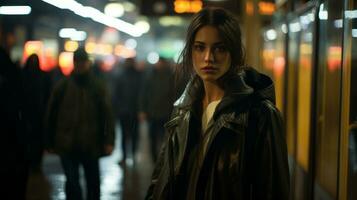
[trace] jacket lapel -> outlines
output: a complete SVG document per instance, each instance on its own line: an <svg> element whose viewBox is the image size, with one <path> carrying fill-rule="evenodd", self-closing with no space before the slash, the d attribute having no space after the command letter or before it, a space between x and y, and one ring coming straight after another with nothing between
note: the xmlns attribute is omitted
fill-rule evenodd
<svg viewBox="0 0 357 200"><path fill-rule="evenodd" d="M170 131L181 130L178 132L171 132L172 136L171 138L172 148L173 154L176 155L174 159L175 165L175 175L179 174L180 167L182 163L187 147L188 135L190 123L191 113L190 111L187 111L182 118L178 114L178 116L174 118L165 124L165 128L170 132Z"/></svg>
<svg viewBox="0 0 357 200"><path fill-rule="evenodd" d="M199 154L198 165L199 169L201 169L208 152L212 145L218 135L222 133L221 129L225 128L231 131L236 134L240 134L246 128L243 125L247 119L246 115L239 115L239 117L236 117L234 112L223 114L213 123L214 125L207 131L211 132L209 134L205 134L202 141Z"/></svg>

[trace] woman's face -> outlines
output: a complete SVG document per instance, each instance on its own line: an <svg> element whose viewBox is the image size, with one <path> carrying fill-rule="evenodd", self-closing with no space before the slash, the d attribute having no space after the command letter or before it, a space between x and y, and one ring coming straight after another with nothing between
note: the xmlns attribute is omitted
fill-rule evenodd
<svg viewBox="0 0 357 200"><path fill-rule="evenodd" d="M192 61L195 71L202 80L205 81L214 82L227 72L231 64L231 57L230 53L221 38L218 31L215 27L211 26L204 26L198 30L195 36L192 48Z"/></svg>

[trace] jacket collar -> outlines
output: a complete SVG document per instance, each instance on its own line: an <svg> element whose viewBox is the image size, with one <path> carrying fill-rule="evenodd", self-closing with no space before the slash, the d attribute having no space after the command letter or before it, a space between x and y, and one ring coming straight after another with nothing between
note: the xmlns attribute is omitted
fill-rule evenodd
<svg viewBox="0 0 357 200"><path fill-rule="evenodd" d="M260 100L267 99L274 103L275 103L275 95L274 86L272 81L269 77L258 72L254 69L250 67L246 67L237 74L233 81L229 82L230 86L230 89L217 107L215 112L214 117L233 104L239 104L244 99L250 96L254 96L254 100ZM185 109L190 110L194 105L195 100L199 97L191 92L196 81L193 77L189 82L180 98L174 103L174 107L181 109Z"/></svg>
<svg viewBox="0 0 357 200"><path fill-rule="evenodd" d="M246 83L244 79L245 75L245 71L241 71L243 72L238 73L236 78L234 82L231 83L234 84L234 85L228 93L228 95L224 96L224 97L221 102L217 108L218 111L227 107L238 100L250 95L254 92L254 89L248 85ZM174 103L174 107L176 107L180 109L191 109L194 104L195 100L197 100L198 96L199 95L191 95L193 94L189 91L192 90L193 86L197 80L193 79L191 79L187 85L183 93L178 100Z"/></svg>

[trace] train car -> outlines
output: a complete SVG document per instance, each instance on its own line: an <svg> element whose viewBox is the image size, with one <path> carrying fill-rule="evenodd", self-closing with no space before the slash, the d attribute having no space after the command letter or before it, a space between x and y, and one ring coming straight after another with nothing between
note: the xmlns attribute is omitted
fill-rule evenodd
<svg viewBox="0 0 357 200"><path fill-rule="evenodd" d="M261 61L264 71L272 77L275 82L278 108L282 111L285 123L289 157L289 163L291 178L291 199L299 199L330 200L334 199L349 200L357 199L357 87L357 61L357 0L326 0L322 1L308 1L302 5L276 15L270 24L265 26L261 34L264 40L261 50Z"/></svg>

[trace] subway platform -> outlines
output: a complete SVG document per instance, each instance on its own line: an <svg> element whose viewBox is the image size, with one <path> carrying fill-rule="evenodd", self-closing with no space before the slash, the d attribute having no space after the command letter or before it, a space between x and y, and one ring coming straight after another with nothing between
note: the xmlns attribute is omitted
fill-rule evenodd
<svg viewBox="0 0 357 200"><path fill-rule="evenodd" d="M148 187L150 183L151 174L153 169L153 164L150 157L147 130L147 124L143 122L140 126L140 136L138 150L135 164L130 156L126 162L126 166L119 165L118 163L122 156L121 147L121 133L119 124L116 127L116 138L115 149L111 155L100 159L101 183L101 200L131 200L144 199ZM59 157L55 154L45 154L43 159L42 172L38 173L30 173L27 192L27 200L66 200L64 189L65 177L60 162ZM81 184L84 197L85 195L85 182L82 168L80 171L81 177Z"/></svg>

